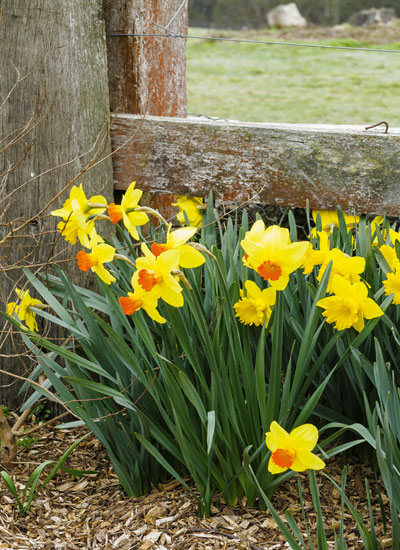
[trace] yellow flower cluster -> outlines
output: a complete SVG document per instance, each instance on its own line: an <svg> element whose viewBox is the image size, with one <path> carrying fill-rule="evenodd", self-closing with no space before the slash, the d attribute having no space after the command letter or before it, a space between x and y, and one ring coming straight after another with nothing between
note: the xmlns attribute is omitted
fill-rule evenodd
<svg viewBox="0 0 400 550"><path fill-rule="evenodd" d="M143 192L135 188L136 182L132 182L123 196L120 205L113 203L108 204L105 198L99 195L87 199L82 187L72 187L69 198L65 202L62 209L51 212L52 215L62 217L63 221L58 224L59 229L69 243L74 244L78 241L90 251L79 251L77 255L77 264L81 271L91 270L105 283L109 285L117 280L105 266L116 259L129 262L136 268L131 278L132 290L127 296L120 297L119 301L124 312L129 315L142 308L154 320L162 324L166 320L158 313L157 306L160 298L174 307L183 306L182 288L178 281L187 281L179 268L192 268L201 265L205 260L200 251L187 242L193 237L197 230L197 226L201 226L202 214L198 207L202 205L202 199L183 197L178 197L176 205L179 207L178 220L185 222L184 211L192 226L173 231L157 211L139 205ZM148 213L156 216L168 226L166 243L153 243L151 249L142 242L141 249L143 256L138 258L135 264L126 257L121 255L96 232L95 222L100 219L106 219L115 224L121 221L132 238L140 241L138 229L149 221Z"/></svg>
<svg viewBox="0 0 400 550"><path fill-rule="evenodd" d="M364 326L364 319L371 319L383 315L382 309L368 295L368 289L365 283L361 281L361 276L365 269L365 259L358 256L349 256L339 249L330 247L330 232L339 224L336 212L326 211L313 214L314 219L321 218L323 231L313 233L319 242L319 248L315 250L310 242L290 242L289 230L274 225L266 228L262 220L256 221L240 243L244 251L243 263L249 268L254 270L268 285L267 289L262 290L253 282L245 281L246 296L241 290L240 300L234 304L236 315L244 325L267 326L275 301L276 291L284 291L289 281L290 274L302 267L305 275L312 272L315 266L320 266L316 278L320 283L329 264L332 267L327 289L329 296L318 301L317 305L324 309L323 316L340 331L351 327L360 332ZM400 264L392 248L388 247L387 251L382 250L393 270L385 284L386 292L395 294L396 303L400 303ZM358 217L345 216L346 225L351 226L358 222ZM373 231L377 231L380 219L373 220Z"/></svg>

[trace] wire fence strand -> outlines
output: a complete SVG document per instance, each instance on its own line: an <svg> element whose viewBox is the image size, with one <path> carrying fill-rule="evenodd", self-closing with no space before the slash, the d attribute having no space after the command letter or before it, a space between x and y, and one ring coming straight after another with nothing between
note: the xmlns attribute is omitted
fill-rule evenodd
<svg viewBox="0 0 400 550"><path fill-rule="evenodd" d="M158 33L108 33L107 36L116 37L123 37L168 38L176 38L184 40L188 40L193 39L198 40L217 41L252 44L275 46L297 47L312 48L317 48L334 50L359 51L382 53L389 53L400 54L400 50L394 49L359 47L333 45L291 42L258 40L254 39L247 39L223 37L202 36L177 34L166 27L153 23L158 27L163 29L168 32L166 34Z"/></svg>

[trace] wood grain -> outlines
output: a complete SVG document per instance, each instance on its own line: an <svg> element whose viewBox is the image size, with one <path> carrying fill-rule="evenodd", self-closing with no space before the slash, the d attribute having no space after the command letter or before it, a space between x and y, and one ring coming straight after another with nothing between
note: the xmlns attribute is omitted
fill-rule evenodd
<svg viewBox="0 0 400 550"><path fill-rule="evenodd" d="M123 115L113 116L112 135L112 146L114 150L114 183L116 189L125 189L134 179L144 191L206 197L211 189L219 199L244 201L252 197L267 204L304 207L308 199L312 208L333 209L339 205L347 211L396 215L400 214L400 129L391 129L387 135L379 129L366 131L363 127L353 126L264 124L229 121L213 121L196 118L183 119L158 117Z"/></svg>

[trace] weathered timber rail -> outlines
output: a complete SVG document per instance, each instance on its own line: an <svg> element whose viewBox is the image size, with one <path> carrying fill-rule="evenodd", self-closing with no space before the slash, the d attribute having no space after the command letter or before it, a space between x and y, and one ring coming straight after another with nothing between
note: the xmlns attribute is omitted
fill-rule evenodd
<svg viewBox="0 0 400 550"><path fill-rule="evenodd" d="M340 205L344 210L393 215L400 215L400 128L390 129L387 135L381 129L367 130L359 126L251 123L232 121L212 121L199 118L170 118L122 114L114 116L111 133L114 156L114 187L122 191L134 179L143 190L158 193L171 193L206 197L211 189L219 199L244 201L252 197L264 203L300 207L305 205L308 198L311 207L329 209Z"/></svg>

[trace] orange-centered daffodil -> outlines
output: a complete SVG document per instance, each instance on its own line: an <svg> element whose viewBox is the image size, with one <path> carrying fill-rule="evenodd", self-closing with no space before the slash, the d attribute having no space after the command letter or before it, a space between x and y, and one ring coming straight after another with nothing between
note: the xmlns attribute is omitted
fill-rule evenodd
<svg viewBox="0 0 400 550"><path fill-rule="evenodd" d="M324 468L325 464L320 458L311 452L315 448L318 438L318 430L313 424L306 424L299 426L291 431L290 434L285 430L274 420L270 426L270 431L266 433L265 441L268 448L272 452L269 462L268 469L271 473L276 474L281 473L289 469L299 472L309 469L318 470Z"/></svg>
<svg viewBox="0 0 400 550"><path fill-rule="evenodd" d="M288 229L274 225L269 227L263 231L261 225L258 220L257 226L247 233L245 237L241 242L241 246L245 252L244 263L254 269L263 279L267 281L277 290L282 290L286 288L289 280L289 275L302 265L309 243L307 242L299 242L291 243Z"/></svg>
<svg viewBox="0 0 400 550"><path fill-rule="evenodd" d="M90 268L101 280L107 284L110 284L117 279L102 265L113 261L115 254L115 248L103 242L102 238L97 236L91 240L90 243L91 252L89 253L82 251L78 252L77 259L78 266L81 271L88 271Z"/></svg>
<svg viewBox="0 0 400 550"><path fill-rule="evenodd" d="M119 297L119 302L125 314L130 315L139 310L142 309L148 314L150 318L160 323L164 323L166 322L165 318L160 315L157 309L158 299L156 295L150 292L145 291L140 285L137 285L133 293L128 291L128 296Z"/></svg>
<svg viewBox="0 0 400 550"><path fill-rule="evenodd" d="M197 231L197 227L183 227L171 232L168 229L167 238L167 242L164 244L154 242L151 247L153 255L157 257L164 252L168 250L175 250L179 252L179 265L184 268L194 268L202 265L205 261L204 256L190 244L186 244L189 239L192 238Z"/></svg>
<svg viewBox="0 0 400 550"><path fill-rule="evenodd" d="M114 224L122 220L126 228L130 234L135 240L139 240L139 235L136 228L145 224L149 221L147 214L143 212L137 211L139 205L139 201L143 193L140 189L135 189L136 182L132 182L129 186L122 198L121 205L116 205L113 203L108 204L108 211L110 219Z"/></svg>
<svg viewBox="0 0 400 550"><path fill-rule="evenodd" d="M178 270L179 264L179 252L176 250L166 250L156 257L149 249L146 244L142 243L141 250L145 256L136 259L136 270L132 277L132 285L135 289L139 285L147 292L152 292L157 298L161 298L167 303L175 307L181 307L183 303L182 289L176 277L171 272Z"/></svg>

